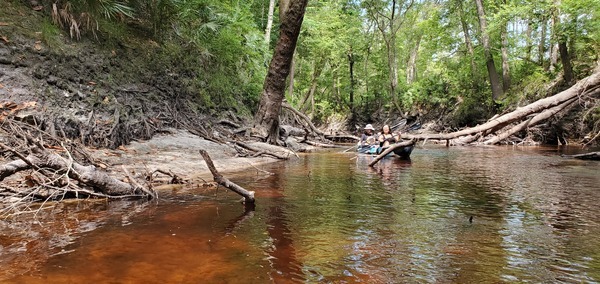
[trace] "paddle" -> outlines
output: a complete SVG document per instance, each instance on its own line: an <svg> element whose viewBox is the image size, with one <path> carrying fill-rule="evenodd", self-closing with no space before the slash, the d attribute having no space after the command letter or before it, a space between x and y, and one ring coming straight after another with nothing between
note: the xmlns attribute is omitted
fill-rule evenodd
<svg viewBox="0 0 600 284"><path fill-rule="evenodd" d="M405 126L407 122L407 119L403 118L400 122L395 125L391 127L390 126L390 131L392 132L400 128Z"/></svg>

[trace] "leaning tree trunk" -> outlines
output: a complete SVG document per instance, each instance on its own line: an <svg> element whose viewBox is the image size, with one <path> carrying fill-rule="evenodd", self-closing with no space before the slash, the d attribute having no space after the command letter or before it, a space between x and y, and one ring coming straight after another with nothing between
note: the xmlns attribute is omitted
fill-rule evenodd
<svg viewBox="0 0 600 284"><path fill-rule="evenodd" d="M279 137L279 115L281 110L281 106L284 96L286 79L289 74L292 60L308 0L294 0L289 2L286 12L281 22L280 33L264 84L260 102L258 110L254 118L254 134L264 139L271 144L275 144Z"/></svg>

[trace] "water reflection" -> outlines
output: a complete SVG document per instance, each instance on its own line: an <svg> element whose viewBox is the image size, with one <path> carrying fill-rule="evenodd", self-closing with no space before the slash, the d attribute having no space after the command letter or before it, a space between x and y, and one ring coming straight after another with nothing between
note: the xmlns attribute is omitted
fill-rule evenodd
<svg viewBox="0 0 600 284"><path fill-rule="evenodd" d="M122 203L123 209L112 209L106 204L92 210L63 209L65 214L57 214L48 226L49 233L27 238L23 235L6 235L0 238L3 271L0 278L12 282L43 283L79 282L274 283L322 282L329 283L496 283L500 282L569 283L600 282L600 209L596 204L600 197L600 164L592 161L576 161L558 157L555 148L455 148L415 149L411 161L385 159L372 168L367 166L373 157L334 153L302 156L299 160L267 166L266 170L278 173L269 177L246 174L231 178L244 187L256 191L257 207L253 210L239 205L237 196L221 191L216 194L198 189L189 189L164 195L158 204L140 205ZM61 235L58 227L65 224L71 230ZM33 238L43 239L46 244L37 248ZM80 221L69 225L74 218ZM5 260L23 257L11 262Z"/></svg>

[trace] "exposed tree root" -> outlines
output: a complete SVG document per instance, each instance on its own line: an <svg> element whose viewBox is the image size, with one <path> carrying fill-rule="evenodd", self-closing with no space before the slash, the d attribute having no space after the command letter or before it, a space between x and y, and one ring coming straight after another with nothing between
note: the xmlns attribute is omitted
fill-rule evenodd
<svg viewBox="0 0 600 284"><path fill-rule="evenodd" d="M0 143L0 152L7 153L15 159L0 166L0 180L6 184L0 190L0 194L8 203L0 204L0 215L4 216L22 212L22 208L29 208L31 203L38 202L46 203L53 200L61 200L65 198L82 198L95 197L112 199L131 198L155 198L157 194L153 190L139 183L123 169L128 178L129 182L124 182L111 176L103 170L98 168L92 164L84 165L77 161L77 156L89 162L91 158L82 148L75 145L69 147L78 151L71 151L62 143L57 145L57 140L50 134L18 121L5 117L0 122L0 131L6 143ZM9 177L28 170L28 174L18 176L17 180L6 181ZM20 180L25 182L16 182Z"/></svg>

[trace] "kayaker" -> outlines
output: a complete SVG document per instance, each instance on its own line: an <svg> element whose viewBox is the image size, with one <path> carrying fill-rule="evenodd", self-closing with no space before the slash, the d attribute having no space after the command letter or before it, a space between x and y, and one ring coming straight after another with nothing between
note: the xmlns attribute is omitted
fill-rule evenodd
<svg viewBox="0 0 600 284"><path fill-rule="evenodd" d="M360 144L361 146L370 145L374 144L376 141L376 139L373 132L375 130L371 124L367 124L364 129L364 132L361 137Z"/></svg>
<svg viewBox="0 0 600 284"><path fill-rule="evenodd" d="M394 143L398 141L399 141L399 135L391 133L389 125L385 125L382 127L382 131L378 138L378 140L380 143L380 147L386 147L390 145L390 143Z"/></svg>

